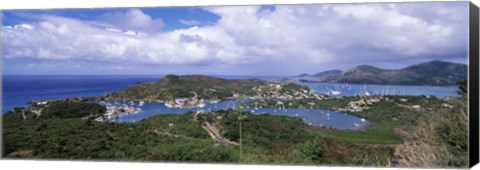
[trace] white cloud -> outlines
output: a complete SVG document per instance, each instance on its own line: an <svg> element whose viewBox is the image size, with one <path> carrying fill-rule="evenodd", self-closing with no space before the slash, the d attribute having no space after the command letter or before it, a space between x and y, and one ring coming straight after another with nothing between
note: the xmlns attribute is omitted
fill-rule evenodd
<svg viewBox="0 0 480 170"><path fill-rule="evenodd" d="M286 68L297 69L308 67L319 70L320 64L343 64L360 61L366 64L389 61L401 56L404 60L415 59L421 60L429 57L446 55L466 50L467 27L466 23L467 13L463 10L467 9L467 4L452 6L441 2L431 8L420 8L412 10L411 4L365 4L306 5L278 6L272 11L261 10L257 7L244 6L226 7L209 7L205 9L219 16L219 20L213 25L200 27L196 26L186 29L180 29L167 32L158 32L164 23L159 19L154 19L138 9L129 10L125 13L111 13L105 16L109 21L96 22L56 16L42 16L38 22L26 23L12 27L8 26L2 27L2 40L4 44L4 53L7 58L37 58L55 60L84 60L118 62L126 62L132 64L146 64L169 65L173 64L202 65L214 64L233 65L246 64L253 65L262 63L286 72ZM195 21L179 20L186 25L197 25ZM430 6L417 4L416 6Z"/></svg>
<svg viewBox="0 0 480 170"><path fill-rule="evenodd" d="M103 22L111 24L118 27L119 28L137 31L150 32L152 32L160 30L163 26L163 22L161 18L154 19L150 16L144 13L139 9L130 9L123 13L119 12L109 13L103 16Z"/></svg>
<svg viewBox="0 0 480 170"><path fill-rule="evenodd" d="M185 25L189 26L193 26L200 25L201 23L200 21L194 20L188 20L180 19L179 22Z"/></svg>

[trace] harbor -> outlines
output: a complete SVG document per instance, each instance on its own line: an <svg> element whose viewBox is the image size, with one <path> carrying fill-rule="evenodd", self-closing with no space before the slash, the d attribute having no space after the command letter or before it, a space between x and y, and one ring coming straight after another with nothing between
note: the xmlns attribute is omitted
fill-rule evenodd
<svg viewBox="0 0 480 170"><path fill-rule="evenodd" d="M114 122L121 122L126 123L133 122L137 122L155 115L164 114L183 114L190 111L195 112L212 112L220 110L239 109L255 114L260 114L283 115L297 117L303 120L308 125L347 130L360 130L369 123L368 120L344 113L336 111L319 109L299 108L287 108L280 105L277 107L250 107L241 105L242 102L252 101L250 98L238 101L232 100L222 101L206 102L204 107L192 108L175 108L166 106L165 103L155 102L143 102L144 104L140 106L141 101L100 101L99 104L106 105L110 105L110 112L109 112L106 120ZM124 108L124 105L130 107L130 112L119 112L119 109ZM101 121L104 119L97 118Z"/></svg>

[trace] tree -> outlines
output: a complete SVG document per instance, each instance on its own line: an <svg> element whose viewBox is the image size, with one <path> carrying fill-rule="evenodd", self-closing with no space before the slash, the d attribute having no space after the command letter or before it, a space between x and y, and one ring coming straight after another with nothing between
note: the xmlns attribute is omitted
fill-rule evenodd
<svg viewBox="0 0 480 170"><path fill-rule="evenodd" d="M239 140L240 148L239 146L240 150L240 160L242 160L242 152L243 154L242 149L242 121L247 118L247 114L245 114L244 110L238 108L240 104L239 99L237 99L237 103L236 106L235 111L237 118L237 120L239 124Z"/></svg>
<svg viewBox="0 0 480 170"><path fill-rule="evenodd" d="M240 149L240 161L242 158L242 121L247 117L246 114L243 114L242 111L237 111L237 113L239 113L237 117L237 118L239 122L239 136L240 138L239 137Z"/></svg>
<svg viewBox="0 0 480 170"><path fill-rule="evenodd" d="M457 92L461 95L466 95L468 92L468 88L467 79L463 79L458 81L457 82L458 90Z"/></svg>

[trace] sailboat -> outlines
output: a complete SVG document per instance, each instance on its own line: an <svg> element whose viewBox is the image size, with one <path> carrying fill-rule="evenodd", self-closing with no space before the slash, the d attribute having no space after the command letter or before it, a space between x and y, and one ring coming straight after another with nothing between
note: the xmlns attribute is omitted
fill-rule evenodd
<svg viewBox="0 0 480 170"><path fill-rule="evenodd" d="M364 84L364 95L366 96L370 96L370 94L366 89L366 84Z"/></svg>
<svg viewBox="0 0 480 170"><path fill-rule="evenodd" d="M367 91L365 91L365 96L370 96L370 93Z"/></svg>

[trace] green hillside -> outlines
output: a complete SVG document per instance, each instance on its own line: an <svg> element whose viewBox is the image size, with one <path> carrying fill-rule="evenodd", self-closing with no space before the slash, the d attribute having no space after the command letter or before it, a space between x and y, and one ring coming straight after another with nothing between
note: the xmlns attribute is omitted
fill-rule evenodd
<svg viewBox="0 0 480 170"><path fill-rule="evenodd" d="M357 66L346 71L341 74L316 79L315 81L360 84L376 84L399 85L428 85L443 86L456 85L456 81L467 78L467 65L463 64L446 62L437 60L433 61L414 65L401 69L389 70L367 65L363 65Z"/></svg>

